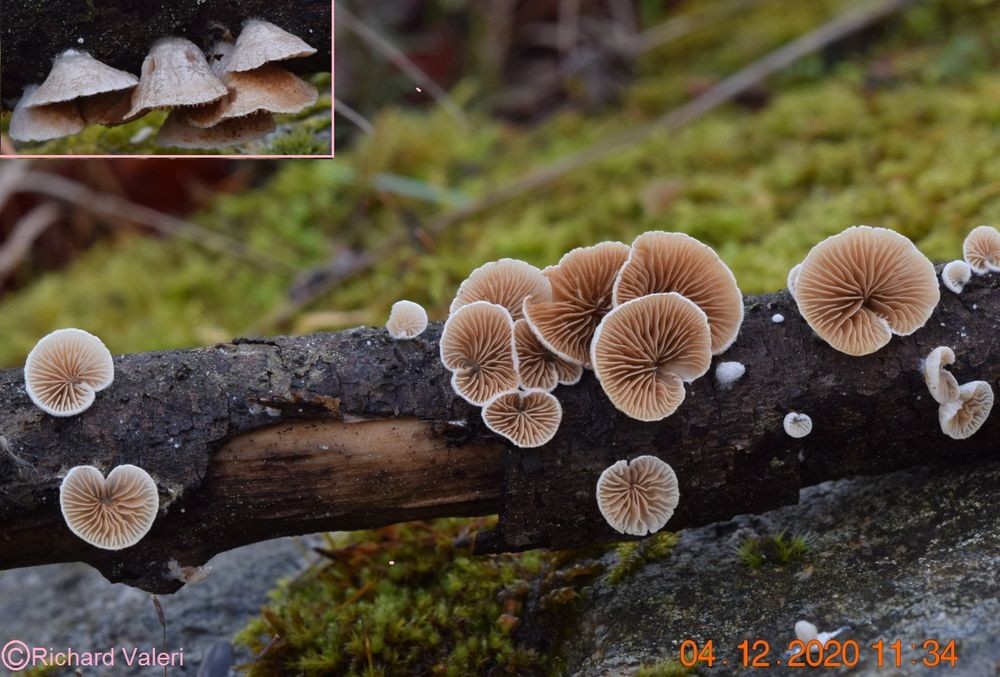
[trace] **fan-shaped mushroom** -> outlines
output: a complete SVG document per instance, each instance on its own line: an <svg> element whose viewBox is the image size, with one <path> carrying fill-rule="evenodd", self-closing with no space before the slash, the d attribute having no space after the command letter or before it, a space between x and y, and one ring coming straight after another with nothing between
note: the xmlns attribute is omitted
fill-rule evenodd
<svg viewBox="0 0 1000 677"><path fill-rule="evenodd" d="M548 391L554 390L559 384L570 385L578 383L584 370L581 366L562 359L550 351L540 342L524 319L517 319L515 323L514 331L518 362L518 372L521 385L527 389L540 389Z"/></svg>
<svg viewBox="0 0 1000 677"><path fill-rule="evenodd" d="M246 21L236 42L232 57L227 66L227 70L234 72L249 71L260 67L267 63L312 55L317 51L298 37L266 21L255 19Z"/></svg>
<svg viewBox="0 0 1000 677"><path fill-rule="evenodd" d="M180 38L166 38L156 42L143 62L140 80L132 95L132 105L125 117L130 118L142 115L153 109L201 105L213 102L227 95L227 88L214 74L200 49L190 41Z"/></svg>
<svg viewBox="0 0 1000 677"><path fill-rule="evenodd" d="M811 419L808 415L796 412L790 412L783 418L783 428L787 435L794 438L802 438L808 435L812 429L812 423Z"/></svg>
<svg viewBox="0 0 1000 677"><path fill-rule="evenodd" d="M964 258L973 271L979 274L985 274L989 272L1000 272L1000 231L990 226L983 225L972 230L966 238L963 245L963 252Z"/></svg>
<svg viewBox="0 0 1000 677"><path fill-rule="evenodd" d="M711 362L711 334L705 313L694 303L675 292L654 294L633 299L615 308L604 318L594 335L591 352L594 371L604 390L615 407L634 419L645 421L657 421L674 413L685 397L684 383L693 381L707 372Z"/></svg>
<svg viewBox="0 0 1000 677"><path fill-rule="evenodd" d="M159 507L159 498L155 482L145 470L133 465L122 465L115 468L105 478L97 468L85 465L72 468L67 474L60 487L60 504L66 524L74 534L91 545L108 550L119 550L135 545L147 534L156 517Z"/></svg>
<svg viewBox="0 0 1000 677"><path fill-rule="evenodd" d="M633 243L629 258L619 271L614 285L613 300L616 305L653 293L676 292L692 301L705 312L712 332L712 353L717 354L725 351L735 340L743 319L743 303L742 296L732 272L711 248L686 234L651 231L638 236Z"/></svg>
<svg viewBox="0 0 1000 677"><path fill-rule="evenodd" d="M88 409L95 399L95 393L107 388L114 379L114 366L111 354L99 338L83 330L72 328L56 330L41 339L27 356L24 371L27 393L34 404L50 415L64 417L76 415Z"/></svg>
<svg viewBox="0 0 1000 677"><path fill-rule="evenodd" d="M507 258L487 263L475 269L460 286L450 308L450 312L455 312L459 308L472 302L483 300L504 306L516 321L522 318L522 306L525 299L530 297L538 301L547 301L551 299L551 288L548 280L541 271L526 262L515 259Z"/></svg>
<svg viewBox="0 0 1000 677"><path fill-rule="evenodd" d="M412 339L419 335L426 329L428 322L428 316L423 307L416 303L406 300L401 300L393 304L386 326L388 332L393 339Z"/></svg>
<svg viewBox="0 0 1000 677"><path fill-rule="evenodd" d="M990 414L994 400L994 394L991 385L984 381L973 381L959 386L959 394L957 399L942 403L939 407L939 421L942 432L954 439L966 439L979 430Z"/></svg>
<svg viewBox="0 0 1000 677"><path fill-rule="evenodd" d="M603 471L597 483L596 493L599 509L610 526L620 533L641 536L659 531L670 520L679 501L679 489L676 476L670 465L653 456L643 455L629 462L620 460Z"/></svg>
<svg viewBox="0 0 1000 677"><path fill-rule="evenodd" d="M619 242L604 242L590 247L574 249L563 256L558 265L542 271L550 283L552 290L551 300L542 300L531 297L524 299L523 314L535 334L548 349L565 360L589 367L589 348L595 329L612 306L612 290L617 272L628 257L629 247Z"/></svg>
<svg viewBox="0 0 1000 677"><path fill-rule="evenodd" d="M562 409L558 400L548 391L537 389L511 391L498 395L485 404L482 410L482 419L490 430L506 438L519 447L530 448L541 446L550 441L557 431L562 417Z"/></svg>
<svg viewBox="0 0 1000 677"><path fill-rule="evenodd" d="M453 372L451 381L454 391L465 400L477 406L482 406L498 394L515 390L518 384L516 350L514 340L513 321L508 311L502 306L484 301L477 301L460 308L448 318L444 326L440 342L440 354L443 365Z"/></svg>
<svg viewBox="0 0 1000 677"><path fill-rule="evenodd" d="M944 367L955 363L955 355L952 349L946 346L940 346L931 351L923 362L923 373L925 382L932 397L937 403L943 403L959 398L959 385L953 374Z"/></svg>
<svg viewBox="0 0 1000 677"><path fill-rule="evenodd" d="M924 325L938 303L940 296L935 270L930 261L905 237L888 229L857 226L848 229L817 244L805 258L795 283L795 299L803 316L818 336L838 351L855 356L873 353L888 343L893 334L909 335Z"/></svg>
<svg viewBox="0 0 1000 677"><path fill-rule="evenodd" d="M955 260L950 262L943 267L941 274L942 282L946 288L954 293L959 294L964 290L964 286L968 283L971 278L971 268L965 261L959 260Z"/></svg>
<svg viewBox="0 0 1000 677"><path fill-rule="evenodd" d="M122 115L128 110L131 91L139 81L134 75L107 65L94 58L88 53L70 48L58 55L49 74L44 82L32 95L27 103L30 108L41 108L73 101L87 124L116 124L122 122Z"/></svg>
<svg viewBox="0 0 1000 677"><path fill-rule="evenodd" d="M37 84L26 87L21 98L15 106L10 123L9 131L11 139L22 142L45 141L66 136L80 132L85 128L86 124L74 102L57 103L39 107L28 107L33 93L37 90Z"/></svg>

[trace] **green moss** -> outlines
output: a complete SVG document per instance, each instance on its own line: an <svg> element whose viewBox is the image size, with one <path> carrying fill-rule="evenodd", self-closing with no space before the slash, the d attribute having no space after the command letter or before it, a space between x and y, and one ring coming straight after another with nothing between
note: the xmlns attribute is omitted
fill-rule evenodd
<svg viewBox="0 0 1000 677"><path fill-rule="evenodd" d="M610 583L619 583L627 578L649 563L668 556L679 541L679 535L672 532L661 532L641 540L625 542L615 546L618 560L607 576Z"/></svg>
<svg viewBox="0 0 1000 677"><path fill-rule="evenodd" d="M796 535L791 536L782 531L773 535L762 537L749 537L742 542L738 550L738 558L750 569L758 569L766 565L779 567L801 561L808 552L808 546L806 541L802 536Z"/></svg>
<svg viewBox="0 0 1000 677"><path fill-rule="evenodd" d="M685 677L689 675L695 674L694 669L683 666L680 662L673 660L669 660L656 663L648 666L644 665L634 674L634 677Z"/></svg>

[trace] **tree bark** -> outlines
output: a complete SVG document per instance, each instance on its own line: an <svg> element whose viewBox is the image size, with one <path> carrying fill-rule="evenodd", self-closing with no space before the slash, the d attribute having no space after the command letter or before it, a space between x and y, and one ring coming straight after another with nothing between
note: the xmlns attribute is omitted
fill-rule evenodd
<svg viewBox="0 0 1000 677"><path fill-rule="evenodd" d="M162 37L184 37L207 49L226 29L235 37L246 18L263 18L302 38L319 51L309 58L292 60L283 65L298 73L330 72L332 57L332 3L328 0L177 0L163 3L146 0L46 0L42 2L12 1L4 3L0 31L3 53L0 99L8 110L12 108L25 86L44 81L57 53L69 48L86 50L96 58L112 66L138 75L144 58L153 42Z"/></svg>
<svg viewBox="0 0 1000 677"><path fill-rule="evenodd" d="M408 519L500 513L498 527L476 537L477 551L487 553L542 547L561 548L621 539L602 519L593 495L599 473L614 461L652 453L671 463L679 478L682 500L668 526L674 530L795 503L801 487L849 475L883 473L913 465L964 462L996 455L1000 416L994 413L979 432L962 442L944 436L920 370L922 358L939 344L952 346L958 358L952 370L960 382L1000 379L1000 276L975 277L961 296L943 290L941 303L925 327L909 337L897 337L874 355L856 359L834 351L812 333L786 292L745 298L746 315L739 339L719 360L736 360L748 367L744 378L723 391L710 374L692 384L678 413L656 424L634 421L614 410L590 372L577 385L556 390L565 413L558 435L543 448L522 450L506 444L483 425L478 411L453 394L437 350L440 322L413 341L391 341L382 328L360 328L334 334L242 340L207 348L127 355L116 358L116 380L83 415L65 419L47 416L29 402L20 368L0 373L0 569L65 561L86 561L112 580L163 593L183 586L170 565L197 566L223 550L278 536L379 526ZM137 546L121 551L101 551L76 538L64 525L57 502L60 479L71 466L90 463L106 471L127 462L147 469L160 487L161 511L151 531ZM781 421L788 411L809 413L815 426L809 436L796 440L784 434Z"/></svg>

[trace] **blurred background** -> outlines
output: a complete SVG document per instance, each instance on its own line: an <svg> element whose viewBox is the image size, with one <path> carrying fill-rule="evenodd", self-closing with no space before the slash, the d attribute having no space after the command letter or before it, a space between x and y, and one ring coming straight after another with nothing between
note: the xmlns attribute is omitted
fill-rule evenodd
<svg viewBox="0 0 1000 677"><path fill-rule="evenodd" d="M357 0L336 5L336 160L272 162L185 160L6 161L0 164L0 367L18 367L38 338L58 327L79 326L100 336L114 353L210 344L249 334L309 333L384 322L392 302L414 299L443 320L456 286L480 263L510 255L544 268L573 247L660 229L686 232L717 249L747 294L783 289L787 272L818 241L855 223L889 227L908 235L936 263L960 257L963 236L975 225L1000 223L1000 3L996 0L923 0L803 59L680 128L646 132L601 153L608 141L652 122L777 48L854 8L881 4L854 0L498 0L486 3L463 0ZM526 648L510 638L532 596L558 589L577 605L580 585L604 570L583 568L567 578L563 556L537 553L475 562L465 550L470 521L454 520L323 539L319 557L303 542L288 546L287 568L236 566L225 575L255 580L231 616L204 636L235 634L249 621L239 652L268 650L259 670L368 674L518 672L533 674L559 669L558 637ZM264 614L251 620L278 575L293 575ZM414 569L386 568L387 553L424 562ZM557 166L556 180L522 181ZM612 550L602 566L637 556ZM0 585L17 573L0 571Z"/></svg>

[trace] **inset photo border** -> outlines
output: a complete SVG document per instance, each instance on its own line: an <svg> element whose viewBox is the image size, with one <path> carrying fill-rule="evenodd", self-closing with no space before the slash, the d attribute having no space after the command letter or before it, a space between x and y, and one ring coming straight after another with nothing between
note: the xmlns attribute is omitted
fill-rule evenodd
<svg viewBox="0 0 1000 677"><path fill-rule="evenodd" d="M103 0L99 3L70 0L31 2L0 0L0 154L4 157L158 157L333 158L334 13L332 0L174 0L168 4L149 0Z"/></svg>

